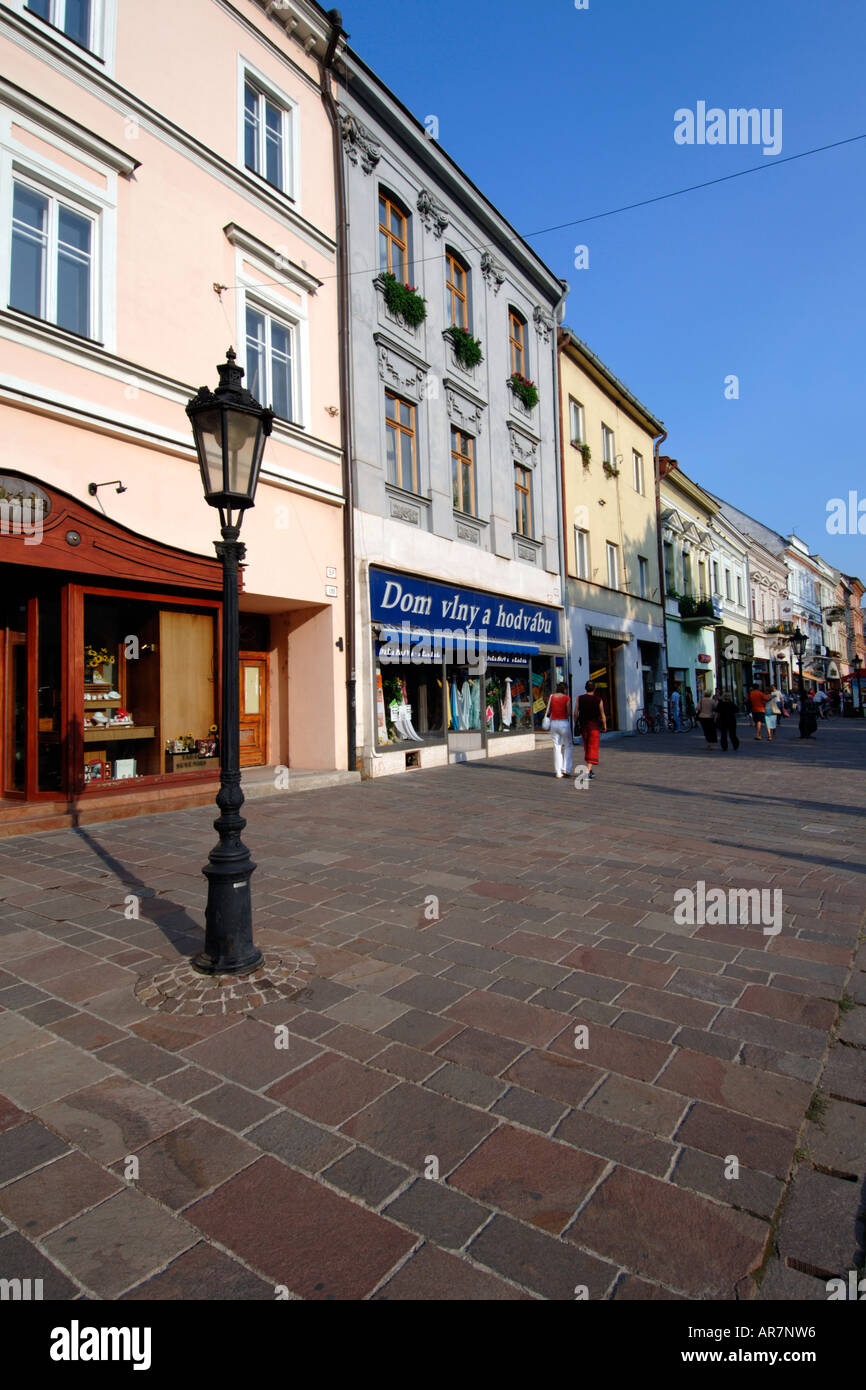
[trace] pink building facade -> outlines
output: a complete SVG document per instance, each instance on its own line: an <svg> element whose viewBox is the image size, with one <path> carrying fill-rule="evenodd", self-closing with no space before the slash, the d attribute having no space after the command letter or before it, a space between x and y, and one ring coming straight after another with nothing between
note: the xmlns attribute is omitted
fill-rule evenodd
<svg viewBox="0 0 866 1390"><path fill-rule="evenodd" d="M242 763L319 770L346 769L347 745L343 539L345 506L340 388L333 124L322 91L332 34L327 16L305 0L272 6L245 0L150 0L146 7L112 0L5 0L0 5L0 379L0 559L3 597L0 618L0 812L7 827L41 801L79 810L100 797L104 815L135 791L156 801L215 778L219 727L220 574L213 547L219 519L205 504L185 405L201 384L216 385L216 367L231 342L246 373L245 385L276 413L255 503L241 531L248 551L241 596Z"/></svg>

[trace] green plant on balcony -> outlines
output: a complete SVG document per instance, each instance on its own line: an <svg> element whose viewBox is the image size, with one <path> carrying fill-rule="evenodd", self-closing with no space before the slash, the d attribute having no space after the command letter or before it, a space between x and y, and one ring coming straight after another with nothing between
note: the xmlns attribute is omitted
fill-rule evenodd
<svg viewBox="0 0 866 1390"><path fill-rule="evenodd" d="M425 299L417 293L415 287L397 280L392 272L383 272L379 278L386 306L392 313L400 317L411 327L417 327L425 320L427 312Z"/></svg>
<svg viewBox="0 0 866 1390"><path fill-rule="evenodd" d="M456 325L452 325L445 332L451 343L455 358L460 365L469 370L473 369L484 360L480 342L466 330Z"/></svg>
<svg viewBox="0 0 866 1390"><path fill-rule="evenodd" d="M681 617L693 617L697 616L697 605L695 599L690 595L683 595L679 597L679 612Z"/></svg>
<svg viewBox="0 0 866 1390"><path fill-rule="evenodd" d="M668 598L676 600L680 597L679 593L673 585L669 585L666 590L666 595Z"/></svg>
<svg viewBox="0 0 866 1390"><path fill-rule="evenodd" d="M696 602L696 616L703 618L714 618L716 615L713 600L704 596Z"/></svg>
<svg viewBox="0 0 866 1390"><path fill-rule="evenodd" d="M535 384L520 373L514 372L506 381L512 392L527 410L531 410L538 404L539 395Z"/></svg>

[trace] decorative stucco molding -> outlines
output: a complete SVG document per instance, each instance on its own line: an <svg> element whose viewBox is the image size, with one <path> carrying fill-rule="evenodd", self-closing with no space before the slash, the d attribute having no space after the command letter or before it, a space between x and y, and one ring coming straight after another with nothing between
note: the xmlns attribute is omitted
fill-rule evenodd
<svg viewBox="0 0 866 1390"><path fill-rule="evenodd" d="M420 398L427 373L426 369L406 359L388 347L385 343L378 340L377 344L379 377L382 381L402 393L411 395L416 399Z"/></svg>
<svg viewBox="0 0 866 1390"><path fill-rule="evenodd" d="M495 259L490 252L486 251L482 254L481 263L482 274L489 286L493 289L494 295L497 295L505 279L505 267Z"/></svg>
<svg viewBox="0 0 866 1390"><path fill-rule="evenodd" d="M536 332L541 340L549 343L554 325L553 317L551 313L545 310L540 306L535 306L533 312L533 319L535 324Z"/></svg>
<svg viewBox="0 0 866 1390"><path fill-rule="evenodd" d="M462 522L458 521L456 528L457 538L475 545L480 545L480 532L477 528Z"/></svg>
<svg viewBox="0 0 866 1390"><path fill-rule="evenodd" d="M482 425L484 405L471 399L451 386L446 385L445 392L448 415L452 422L476 435L480 434Z"/></svg>
<svg viewBox="0 0 866 1390"><path fill-rule="evenodd" d="M370 174L381 158L381 146L368 129L353 113L340 105L341 130L344 149L351 163L359 166L365 174Z"/></svg>
<svg viewBox="0 0 866 1390"><path fill-rule="evenodd" d="M509 432L511 452L513 458L517 459L520 463L533 467L536 465L538 456L538 443L529 437L517 428L509 421L507 427Z"/></svg>
<svg viewBox="0 0 866 1390"><path fill-rule="evenodd" d="M390 516L415 526L421 526L421 512L420 508L396 498L390 497Z"/></svg>
<svg viewBox="0 0 866 1390"><path fill-rule="evenodd" d="M433 232L434 238L439 239L450 222L446 209L427 190L422 188L419 193L417 201L417 207L422 223L428 230Z"/></svg>

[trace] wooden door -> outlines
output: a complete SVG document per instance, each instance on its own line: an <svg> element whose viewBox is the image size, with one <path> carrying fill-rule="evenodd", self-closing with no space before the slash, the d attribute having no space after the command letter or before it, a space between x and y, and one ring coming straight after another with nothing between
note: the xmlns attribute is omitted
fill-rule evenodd
<svg viewBox="0 0 866 1390"><path fill-rule="evenodd" d="M267 758L268 694L268 659L265 653L240 653L240 767L265 765Z"/></svg>

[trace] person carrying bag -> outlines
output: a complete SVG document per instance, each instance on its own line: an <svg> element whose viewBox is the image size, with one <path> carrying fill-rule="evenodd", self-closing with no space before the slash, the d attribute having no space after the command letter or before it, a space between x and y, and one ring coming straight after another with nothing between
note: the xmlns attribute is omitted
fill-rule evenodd
<svg viewBox="0 0 866 1390"><path fill-rule="evenodd" d="M564 682L559 682L555 693L549 699L546 713L541 726L551 732L554 754L554 774L558 779L568 775L572 772L573 756L573 742L571 730L571 701Z"/></svg>

